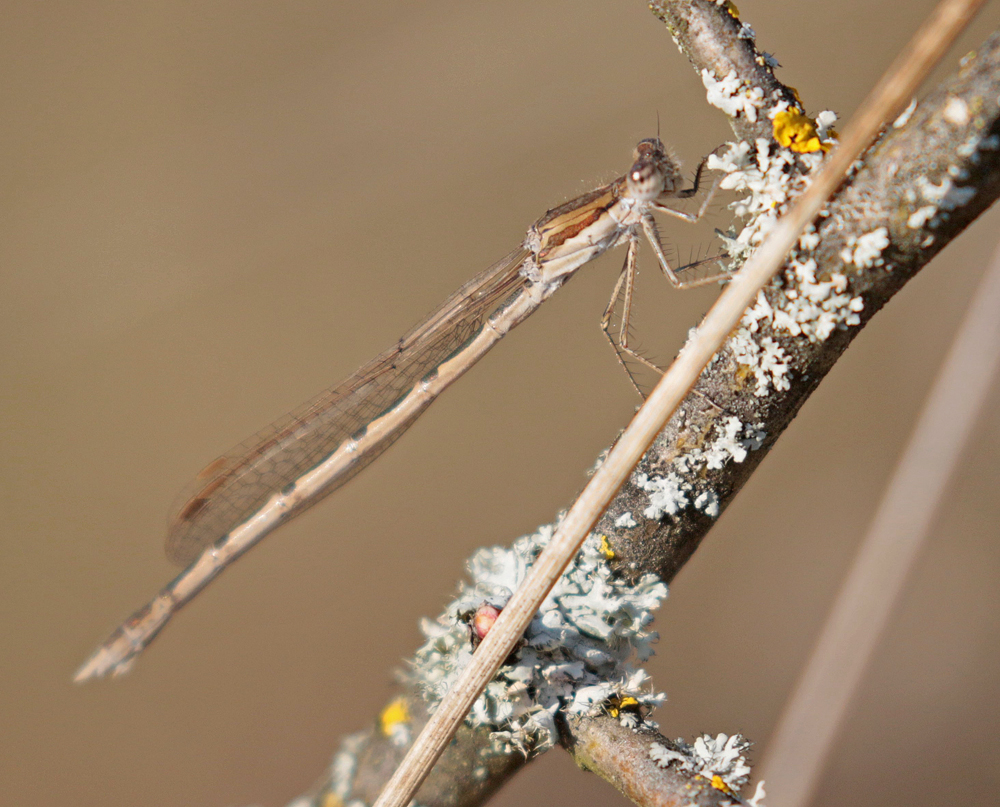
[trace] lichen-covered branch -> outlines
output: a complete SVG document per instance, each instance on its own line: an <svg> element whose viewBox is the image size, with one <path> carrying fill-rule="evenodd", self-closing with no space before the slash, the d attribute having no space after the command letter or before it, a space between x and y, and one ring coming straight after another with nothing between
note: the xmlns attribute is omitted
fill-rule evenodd
<svg viewBox="0 0 1000 807"><path fill-rule="evenodd" d="M886 132L870 150L790 257L785 269L751 308L615 499L575 564L527 633L525 639L416 796L421 805L479 805L531 757L557 739L581 765L606 779L639 804L720 804L735 798L730 790L742 765L733 739L674 746L652 730L647 711L658 699L630 663L641 659L649 640L648 615L663 591L790 422L798 410L864 325L909 279L995 200L1000 190L1000 36L994 35L960 69ZM704 79L710 101L726 112L741 140L713 159L712 167L724 173L723 184L742 195L735 211L744 219L726 238L735 263L755 246L819 164L831 138L829 117L808 118L794 96L773 77L770 60L755 50L752 34L724 5L695 1L651 4ZM406 675L402 692L370 729L346 740L326 779L304 803L330 805L372 802L471 646L468 621L483 601L499 608L546 537L544 529L506 549L483 550L470 565L472 579L446 613L424 628L429 638Z"/></svg>
<svg viewBox="0 0 1000 807"><path fill-rule="evenodd" d="M922 267L996 199L1000 186L1000 132L996 94L1000 87L1000 37L994 34L962 68L894 126L869 151L858 171L846 182L788 264L703 375L682 411L671 420L597 527L607 535L622 572L629 575L655 572L668 583L704 536L719 511L732 499L804 402L868 320ZM651 520L650 493L658 493L666 519ZM712 513L684 504L701 496L712 497ZM766 189L767 175L750 166L751 181ZM722 448L739 461L726 463L713 456ZM706 454L712 455L692 469L691 452ZM720 447L726 433L731 443Z"/></svg>
<svg viewBox="0 0 1000 807"><path fill-rule="evenodd" d="M649 807L705 807L731 804L738 800L736 792L749 778L750 769L743 755L749 743L736 736L700 737L693 746L668 740L654 730L644 726L633 729L605 716L569 718L565 729L566 745L581 768L596 773L637 804Z"/></svg>
<svg viewBox="0 0 1000 807"><path fill-rule="evenodd" d="M729 2L717 3L712 0L651 0L648 5L653 14L664 23L681 52L688 58L696 72L705 80L717 83L724 82L744 90L742 102L748 114L737 114L738 107L725 109L737 139L752 142L759 137L770 137L770 121L755 114L754 103L769 99L768 106L778 100L795 107L798 103L794 91L777 80L773 72L777 63L771 55L756 48L754 31L749 25L741 21L734 5ZM709 101L722 109L721 98L714 100L710 90Z"/></svg>

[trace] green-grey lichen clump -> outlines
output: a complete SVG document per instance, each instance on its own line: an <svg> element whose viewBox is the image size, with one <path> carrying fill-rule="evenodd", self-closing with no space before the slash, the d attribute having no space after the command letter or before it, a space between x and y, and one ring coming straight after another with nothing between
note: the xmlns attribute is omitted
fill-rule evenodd
<svg viewBox="0 0 1000 807"><path fill-rule="evenodd" d="M882 253L890 245L886 228L879 228L852 239L840 254L845 267L822 274L812 254L819 242L819 235L810 227L801 237L783 277L774 283L770 297L760 293L727 344L735 359L755 381L755 395L761 397L790 389L790 357L776 339L757 335L762 324L768 324L777 333L822 343L835 331L859 325L864 304L862 297L850 294L849 274L855 270L883 264ZM774 124L774 141L761 138L754 143L732 143L709 159L708 167L724 174L719 186L745 194L731 205L735 213L748 221L738 233L734 230L722 237L734 271L757 248L823 163L825 154L835 140L831 129L837 117L830 111L820 113L814 121L781 100L766 112Z"/></svg>
<svg viewBox="0 0 1000 807"><path fill-rule="evenodd" d="M645 574L634 586L616 577L611 571L599 537L592 535L540 608L528 628L521 644L476 702L467 720L470 725L490 727L498 751L507 752L516 749L527 755L548 749L557 739L555 716L561 709L568 714L589 714L625 699L639 707L653 708L664 700L664 695L649 692L647 673L630 666L633 660L641 662L650 657L657 634L648 629L655 609L667 595L667 587L653 574ZM520 584L555 530L551 525L516 541L511 548L493 547L477 551L467 564L471 581L460 585L459 595L436 620L423 620L422 629L427 638L404 677L422 692L433 710L469 660L473 651L467 619L484 601L502 608ZM619 717L627 726L637 723L636 710L630 710Z"/></svg>
<svg viewBox="0 0 1000 807"><path fill-rule="evenodd" d="M690 771L711 779L718 778L724 786L734 792L738 792L749 780L751 770L745 755L751 744L739 734L729 735L721 733L714 737L706 733L697 738L692 745L681 739L675 740L675 749L656 742L651 743L649 750L650 757L661 767L666 768L673 765L683 770Z"/></svg>

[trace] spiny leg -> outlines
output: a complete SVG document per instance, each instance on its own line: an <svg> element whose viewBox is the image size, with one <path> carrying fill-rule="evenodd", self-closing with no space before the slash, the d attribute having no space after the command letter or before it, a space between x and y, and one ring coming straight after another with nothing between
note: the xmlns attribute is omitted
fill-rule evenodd
<svg viewBox="0 0 1000 807"><path fill-rule="evenodd" d="M638 238L634 236L630 238L624 264L600 323L602 331L611 345L620 364L627 374L634 389L645 400L646 395L639 386L622 356L623 352L662 376L663 370L629 347L628 342L632 301L636 272L639 245ZM624 296L620 328L617 344L610 332L611 319L622 290L624 284Z"/></svg>
<svg viewBox="0 0 1000 807"><path fill-rule="evenodd" d="M632 373L621 356L623 352L662 376L662 369L628 346L631 308L638 254L638 238L633 235L630 239L624 265L600 323L602 331L614 350L619 361L639 395L645 400L646 396L639 387ZM678 289L691 288L709 284L728 276L729 272L721 272L714 275L689 281L682 281L670 266L663 249L654 217L648 212L641 216L641 226L656 255L658 263L669 281ZM719 180L715 180L697 212L693 214L673 209L655 201L649 204L651 208L691 223L697 222L704 216L719 186ZM677 198L691 198L699 192L703 172L711 155L707 155L699 164L691 188L679 191L674 194ZM610 323L624 283L625 292L618 344L610 334Z"/></svg>
<svg viewBox="0 0 1000 807"><path fill-rule="evenodd" d="M724 144L719 146L703 158L699 164L695 174L691 188L679 191L675 195L679 198L690 198L694 196L698 193L703 172L710 158L718 152L725 149L726 145ZM710 189L705 201L702 205L697 217L701 217L718 188L721 178L717 178Z"/></svg>
<svg viewBox="0 0 1000 807"><path fill-rule="evenodd" d="M685 281L680 279L671 267L662 247L656 223L651 214L645 212L640 220L643 231L653 250L660 266L665 275L674 287L681 289L693 288L716 282L721 279L729 276L729 272L724 271L704 277ZM683 218L691 214L681 214L677 211L671 211L679 214ZM693 217L685 220L698 221Z"/></svg>
<svg viewBox="0 0 1000 807"><path fill-rule="evenodd" d="M699 207L697 212L693 214L684 211L680 211L669 207L660 202L654 201L650 203L650 207L655 210L674 216L690 223L694 223L700 220L704 215L712 201L719 184L717 180L713 184ZM682 191L676 194L677 198L690 198L697 189L697 180L695 186L685 191Z"/></svg>
<svg viewBox="0 0 1000 807"><path fill-rule="evenodd" d="M729 272L721 272L706 277L688 281L682 281L670 266L666 258L659 236L655 220L650 213L645 213L641 220L643 230L655 253L662 270L670 282L678 289L692 288L715 282L727 276ZM711 186L696 213L690 213L671 208L660 202L654 201L649 204L650 209L673 216L689 223L696 223L704 216L719 186L718 178ZM691 198L699 191L702 175L710 155L702 160L697 169L691 188L679 191L674 194L677 198Z"/></svg>
<svg viewBox="0 0 1000 807"><path fill-rule="evenodd" d="M638 385L632 372L621 357L623 351L660 376L664 373L663 369L632 349L627 344L627 338L630 325L629 320L634 282L637 272L638 238L633 237L630 241L623 266L608 304L601 318L600 325L602 332L615 352L616 357L637 393L644 401L648 396ZM623 284L625 288L625 296L619 340L617 344L610 333L611 321ZM706 395L692 388L691 393L703 398L708 404L718 411L726 411L717 404Z"/></svg>

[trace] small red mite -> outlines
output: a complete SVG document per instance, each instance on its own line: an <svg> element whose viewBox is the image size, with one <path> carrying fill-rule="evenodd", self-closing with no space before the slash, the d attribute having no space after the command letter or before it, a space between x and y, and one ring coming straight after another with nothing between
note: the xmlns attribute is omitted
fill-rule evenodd
<svg viewBox="0 0 1000 807"><path fill-rule="evenodd" d="M472 615L470 619L470 639L474 648L482 641L493 626L500 614L502 609L484 601L476 610Z"/></svg>
<svg viewBox="0 0 1000 807"><path fill-rule="evenodd" d="M503 609L484 600L475 611L467 612L464 618L468 622L471 647L475 650L493 627ZM515 663L520 649L524 642L523 636L508 655L503 664L508 665Z"/></svg>

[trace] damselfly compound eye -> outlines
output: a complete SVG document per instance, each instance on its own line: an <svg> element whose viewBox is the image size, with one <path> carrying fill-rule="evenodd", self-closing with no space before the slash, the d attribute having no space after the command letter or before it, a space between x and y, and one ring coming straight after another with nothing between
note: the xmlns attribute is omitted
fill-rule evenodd
<svg viewBox="0 0 1000 807"><path fill-rule="evenodd" d="M658 138L647 138L638 142L633 153L633 160L638 161L645 158L654 160L661 159L666 156L666 150L662 141Z"/></svg>

